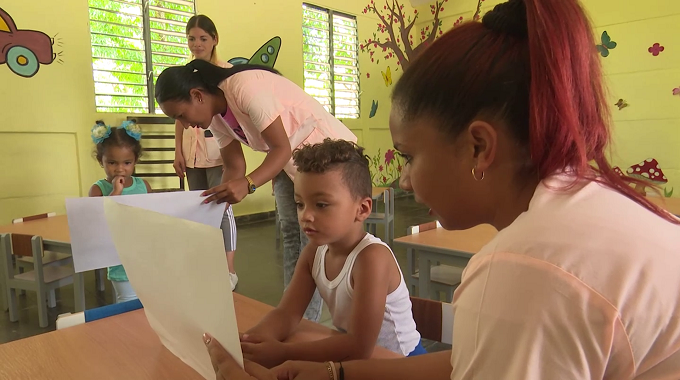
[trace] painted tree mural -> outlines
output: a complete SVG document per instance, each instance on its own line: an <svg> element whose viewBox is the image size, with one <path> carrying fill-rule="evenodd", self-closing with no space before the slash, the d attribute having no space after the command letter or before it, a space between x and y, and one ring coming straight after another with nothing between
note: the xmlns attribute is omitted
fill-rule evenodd
<svg viewBox="0 0 680 380"><path fill-rule="evenodd" d="M419 17L419 12L415 9L413 15L405 15L404 6L399 0L386 0L382 8L373 0L368 4L363 10L363 14L374 13L379 19L377 30L373 37L365 40L360 46L362 52L368 52L372 62L379 63L381 57L387 60L396 58L398 65L406 69L414 58L427 46L444 33L442 26L443 22L440 18L440 12L444 12L444 4L450 0L438 0L429 7L434 19L418 33L414 33L413 29ZM479 20L481 7L483 0L479 0L473 19ZM454 23L454 27L463 21L461 16ZM386 36L378 36L379 33Z"/></svg>

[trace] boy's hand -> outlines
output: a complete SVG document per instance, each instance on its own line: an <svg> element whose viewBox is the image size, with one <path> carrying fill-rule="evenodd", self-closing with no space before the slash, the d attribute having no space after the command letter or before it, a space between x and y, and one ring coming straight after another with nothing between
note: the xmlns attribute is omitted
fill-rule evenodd
<svg viewBox="0 0 680 380"><path fill-rule="evenodd" d="M111 194L112 195L121 195L123 190L125 187L125 177L123 176L117 176L112 179L113 190Z"/></svg>
<svg viewBox="0 0 680 380"><path fill-rule="evenodd" d="M242 351L245 359L255 362L267 368L271 368L281 364L286 360L285 353L285 344L274 339L252 334L244 334L240 336Z"/></svg>

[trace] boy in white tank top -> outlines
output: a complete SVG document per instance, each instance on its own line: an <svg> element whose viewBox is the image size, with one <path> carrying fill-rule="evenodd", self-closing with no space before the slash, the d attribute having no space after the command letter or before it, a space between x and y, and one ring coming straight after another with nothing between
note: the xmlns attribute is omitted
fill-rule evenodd
<svg viewBox="0 0 680 380"><path fill-rule="evenodd" d="M309 244L302 250L292 279L277 308L265 316L260 323L240 338L244 357L269 368L288 360L329 361L342 361L370 358L375 346L379 345L405 356L425 353L413 319L409 294L399 267L390 248L378 238L365 232L362 225L372 210L371 188L372 184L368 163L362 148L349 141L326 139L323 143L307 145L292 154L298 171L294 181L300 226L309 239ZM317 288L331 312L334 325L343 333L320 341L296 343L282 343L298 325L314 292Z"/></svg>

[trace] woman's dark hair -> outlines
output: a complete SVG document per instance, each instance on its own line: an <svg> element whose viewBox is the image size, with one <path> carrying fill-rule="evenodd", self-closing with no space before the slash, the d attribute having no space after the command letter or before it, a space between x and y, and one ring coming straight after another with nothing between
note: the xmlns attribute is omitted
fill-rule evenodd
<svg viewBox="0 0 680 380"><path fill-rule="evenodd" d="M207 16L202 14L200 15L196 15L191 17L187 23L186 28L186 35L188 36L191 29L197 27L201 29L211 36L213 39L217 40L219 37L216 27L213 21ZM210 61L213 63L217 63L216 44L211 51Z"/></svg>
<svg viewBox="0 0 680 380"><path fill-rule="evenodd" d="M159 104L167 101L187 101L191 99L190 90L195 89L200 89L214 95L219 93L218 85L230 76L243 71L252 70L263 70L278 74L280 73L276 70L265 66L246 64L242 64L227 68L223 68L202 60L197 59L184 66L169 67L162 72L157 79L155 90L155 96L156 100Z"/></svg>
<svg viewBox="0 0 680 380"><path fill-rule="evenodd" d="M141 142L128 135L124 128L112 127L110 135L95 146L94 156L101 165L103 156L108 148L113 147L127 147L132 150L135 156L135 160L138 161L142 154L142 147ZM105 126L105 123L101 120L97 120L95 124Z"/></svg>
<svg viewBox="0 0 680 380"><path fill-rule="evenodd" d="M512 0L495 6L480 22L468 22L446 33L423 52L404 73L396 85L392 96L395 104L401 107L407 121L426 117L436 122L443 132L455 138L475 119L491 121L503 120L514 137L526 150L527 167L541 179L561 170L569 169L579 178L594 180L614 189L666 219L678 223L672 216L635 191L629 184L642 182L629 177L621 177L613 171L607 159L606 149L611 139L609 125L610 116L604 92L601 65L588 18L577 0Z"/></svg>

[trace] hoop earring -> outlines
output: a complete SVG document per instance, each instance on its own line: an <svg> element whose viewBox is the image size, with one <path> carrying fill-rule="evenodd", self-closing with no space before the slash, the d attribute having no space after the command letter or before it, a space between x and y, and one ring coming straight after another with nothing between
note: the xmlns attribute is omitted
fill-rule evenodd
<svg viewBox="0 0 680 380"><path fill-rule="evenodd" d="M476 182L477 181L481 181L485 178L485 174L483 171L481 177L479 180L476 176L475 169L477 168L473 167L472 170L472 175Z"/></svg>

